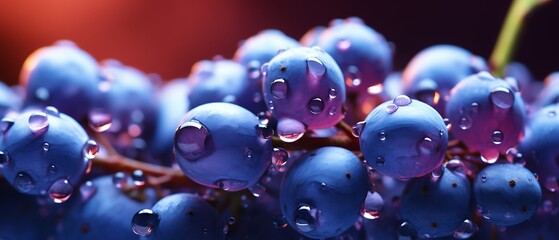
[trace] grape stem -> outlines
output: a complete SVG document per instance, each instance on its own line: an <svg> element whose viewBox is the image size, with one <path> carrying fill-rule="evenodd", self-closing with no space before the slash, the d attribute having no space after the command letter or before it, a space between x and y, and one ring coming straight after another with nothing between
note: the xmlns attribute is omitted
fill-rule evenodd
<svg viewBox="0 0 559 240"><path fill-rule="evenodd" d="M498 39L489 61L492 70L495 75L502 78L506 66L510 61L517 44L523 25L524 25L526 16L538 6L550 1L551 0L514 0L509 10L500 32Z"/></svg>

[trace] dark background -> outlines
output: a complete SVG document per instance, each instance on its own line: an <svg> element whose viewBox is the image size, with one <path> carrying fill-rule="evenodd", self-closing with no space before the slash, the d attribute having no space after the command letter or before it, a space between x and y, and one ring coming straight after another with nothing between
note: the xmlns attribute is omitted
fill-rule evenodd
<svg viewBox="0 0 559 240"><path fill-rule="evenodd" d="M340 0L336 1L286 0L278 1L256 0L158 1L136 0L47 0L43 1L7 1L0 4L0 79L13 84L18 81L20 69L26 57L37 48L48 45L59 39L71 39L98 60L114 58L149 73L158 73L165 79L188 76L192 65L198 60L209 59L218 54L231 59L239 41L267 28L276 28L297 39L314 26L327 24L331 19L358 16L396 45L395 69L400 71L417 52L433 44L453 44L458 45L486 58L491 54L503 21L512 1L496 0L485 0L454 1L448 0L374 1ZM525 63L539 80L554 70L559 70L559 45L559 2L553 1L533 12L526 20L524 31L514 59Z"/></svg>

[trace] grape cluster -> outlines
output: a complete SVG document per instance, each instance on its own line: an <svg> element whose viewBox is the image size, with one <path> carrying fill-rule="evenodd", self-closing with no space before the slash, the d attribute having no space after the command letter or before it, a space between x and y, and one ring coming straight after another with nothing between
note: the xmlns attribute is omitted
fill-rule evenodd
<svg viewBox="0 0 559 240"><path fill-rule="evenodd" d="M559 164L557 106L557 72L547 78L540 95L536 96L542 86L521 63L511 63L503 76L493 75L484 59L458 46L448 45L431 46L418 53L401 72L393 71L393 44L359 18L333 19L329 25L312 28L298 41L275 29L264 30L242 42L231 59L220 56L194 63L188 76L163 83L157 76L113 60L98 61L71 41L61 41L33 52L22 67L19 86L10 87L0 84L0 209L10 216L0 220L0 239L412 239L482 239L492 235L508 239L509 233L520 232L529 239L559 234L550 224L559 221ZM38 225L47 222L44 227L23 231L28 224Z"/></svg>

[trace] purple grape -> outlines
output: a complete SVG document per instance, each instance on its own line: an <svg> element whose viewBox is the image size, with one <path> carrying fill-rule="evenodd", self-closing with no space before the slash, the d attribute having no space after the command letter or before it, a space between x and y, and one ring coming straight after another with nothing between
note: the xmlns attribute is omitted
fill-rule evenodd
<svg viewBox="0 0 559 240"><path fill-rule="evenodd" d="M345 149L337 147L323 147L305 154L288 169L282 181L280 192L280 202L282 212L289 225L302 234L311 238L326 238L340 235L355 223L360 215L362 205L370 185L367 173L361 161L351 152Z"/></svg>
<svg viewBox="0 0 559 240"><path fill-rule="evenodd" d="M209 103L197 107L189 111L184 117L176 131L174 139L175 149L175 154L178 163L185 175L194 181L207 187L218 188L228 191L238 191L249 187L256 183L265 172L271 161L272 148L271 140L262 137L260 124L256 116L242 107L228 103Z"/></svg>
<svg viewBox="0 0 559 240"><path fill-rule="evenodd" d="M52 107L48 107L43 111L26 111L13 120L5 118L1 123L8 126L2 135L3 141L0 150L0 167L3 171L3 175L19 192L35 195L49 195L56 202L62 202L68 199L72 191L72 186L76 185L85 172L91 160L98 151L98 146L94 141L88 140L88 136L84 130L75 120Z"/></svg>
<svg viewBox="0 0 559 240"><path fill-rule="evenodd" d="M233 59L242 65L247 66L256 66L259 71L260 66L270 61L278 52L292 48L298 47L301 45L296 40L275 29L268 29L261 31L257 34L243 41L235 53Z"/></svg>
<svg viewBox="0 0 559 240"><path fill-rule="evenodd" d="M464 142L470 151L481 151L482 158L485 162L492 163L496 161L499 153L504 153L510 148L516 145L523 131L525 115L525 109L523 101L518 90L505 81L496 78L486 72L481 72L463 80L452 89L450 98L446 107L446 113L452 126L451 132L456 139Z"/></svg>
<svg viewBox="0 0 559 240"><path fill-rule="evenodd" d="M471 53L463 48L451 45L436 45L427 48L418 53L407 65L402 74L402 79L404 83L404 92L410 97L424 102L435 108L441 115L445 116L446 103L451 94L450 91L459 81L466 77L484 70L488 69L484 59Z"/></svg>
<svg viewBox="0 0 559 240"><path fill-rule="evenodd" d="M425 175L441 165L447 148L448 134L442 117L430 106L420 101L412 100L404 94L392 100L383 103L370 112L364 122L357 123L355 127L356 133L359 137L360 147L363 154L369 165L385 175L399 179L408 179Z"/></svg>
<svg viewBox="0 0 559 240"><path fill-rule="evenodd" d="M549 105L553 105L559 102L559 72L554 72L547 76L544 81L544 85L534 101L534 110L539 110L539 109Z"/></svg>
<svg viewBox="0 0 559 240"><path fill-rule="evenodd" d="M24 104L27 106L36 106L40 107L53 106L62 112L69 115L79 121L85 120L85 118L90 109L95 106L95 102L99 99L99 91L98 86L103 76L95 59L87 53L79 48L72 41L58 41L54 45L41 48L32 53L26 60L21 71L20 84L24 86L26 91Z"/></svg>
<svg viewBox="0 0 559 240"><path fill-rule="evenodd" d="M473 194L475 198L476 207L486 220L496 225L505 227L518 224L527 220L533 216L541 202L542 192L539 184L534 174L527 169L518 164L502 163L487 166L478 173L473 185Z"/></svg>
<svg viewBox="0 0 559 240"><path fill-rule="evenodd" d="M345 88L341 71L332 57L319 48L312 48L300 47L286 50L278 54L269 63L262 65L262 71L264 75L263 92L266 103L273 116L278 120L278 134L282 140L291 142L300 138L306 129L318 129L332 127L343 118L342 107L345 101Z"/></svg>

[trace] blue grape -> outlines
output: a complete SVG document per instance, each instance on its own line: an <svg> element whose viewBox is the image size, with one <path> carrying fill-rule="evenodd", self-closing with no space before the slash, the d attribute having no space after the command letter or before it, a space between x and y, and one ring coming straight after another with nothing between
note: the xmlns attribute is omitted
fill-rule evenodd
<svg viewBox="0 0 559 240"><path fill-rule="evenodd" d="M113 181L111 176L103 176L81 185L80 190L80 194L73 195L68 203L68 207L61 222L61 229L58 235L58 239L64 240L69 239L80 239L84 240L103 239L120 239L136 239L135 235L130 229L130 224L132 217L139 209L148 208L154 204L156 200L155 192L148 189L143 190L137 189L127 192L114 186Z"/></svg>
<svg viewBox="0 0 559 240"><path fill-rule="evenodd" d="M448 135L445 124L441 116L430 106L420 101L412 100L404 94L392 100L383 103L370 112L364 122L357 123L355 127L358 135L361 150L368 164L376 169L382 174L399 179L408 179L425 175L441 165L447 148L448 140Z"/></svg>
<svg viewBox="0 0 559 240"><path fill-rule="evenodd" d="M192 108L199 106L206 103L217 102L227 102L236 104L245 108L256 114L265 110L265 105L262 100L259 78L253 78L249 75L251 71L258 71L258 66L251 70L240 64L231 60L217 59L212 61L206 60L196 63L193 67L189 79L193 84L191 91L188 96L188 99Z"/></svg>
<svg viewBox="0 0 559 240"><path fill-rule="evenodd" d="M282 212L289 225L302 234L311 238L325 238L340 235L352 226L359 217L362 205L370 185L367 173L361 161L351 152L345 149L337 147L324 147L306 153L287 170L280 189L280 202Z"/></svg>
<svg viewBox="0 0 559 240"><path fill-rule="evenodd" d="M90 163L90 159L94 157L99 148L94 141L88 140L88 136L82 127L73 119L67 115L60 113L53 107L48 107L43 111L26 111L13 120L9 119L3 119L2 124L9 126L3 134L3 143L0 150L0 167L2 168L4 177L20 192L35 195L44 195L48 194L57 202L65 201L70 195L72 191L72 186L76 185L87 169Z"/></svg>
<svg viewBox="0 0 559 240"><path fill-rule="evenodd" d="M18 111L21 105L21 99L12 89L7 86L2 82L0 82L0 119L4 117L9 111Z"/></svg>
<svg viewBox="0 0 559 240"><path fill-rule="evenodd" d="M157 94L158 100L157 122L155 128L153 137L149 142L149 150L156 156L166 158L163 156L172 155L173 143L173 137L176 129L176 125L188 111L190 108L190 104L186 96L190 91L191 87L188 83L187 79L176 79L167 83L159 89Z"/></svg>
<svg viewBox="0 0 559 240"><path fill-rule="evenodd" d="M357 92L365 90L370 86L381 84L390 72L392 67L392 49L386 40L382 35L363 23L362 19L355 17L351 17L344 21L340 20L333 20L328 28L324 29L317 38L318 46L322 48L334 58L344 73L345 84L348 92Z"/></svg>
<svg viewBox="0 0 559 240"><path fill-rule="evenodd" d="M169 240L182 239L186 240L191 239L209 239L213 240L224 239L223 226L215 209L201 198L197 195L182 193L167 196L158 201L151 209L142 210L134 215L132 222L132 227L137 234L144 235L148 239L162 239ZM148 214L140 214L142 211Z"/></svg>
<svg viewBox="0 0 559 240"><path fill-rule="evenodd" d="M541 185L551 192L559 191L559 182L556 180L559 172L559 149L556 147L559 143L559 139L557 136L559 133L559 125L557 103L543 108L536 112L527 125L525 129L525 135L518 145L518 149L528 168L534 171L538 174Z"/></svg>
<svg viewBox="0 0 559 240"><path fill-rule="evenodd" d="M26 60L21 71L20 83L26 90L24 105L29 106L37 106L41 107L54 106L62 112L69 115L79 121L84 120L90 110L99 98L99 94L98 85L104 77L95 59L86 52L76 46L73 42L67 41L59 41L51 46L41 48L32 53Z"/></svg>
<svg viewBox="0 0 559 240"><path fill-rule="evenodd" d="M269 63L262 65L262 71L264 75L263 92L268 109L272 112L272 116L278 119L278 134L283 140L291 142L300 138L306 129L318 129L332 127L343 118L342 107L345 101L345 88L342 73L335 61L329 54L318 48L299 47L286 50L278 54Z"/></svg>
<svg viewBox="0 0 559 240"><path fill-rule="evenodd" d="M324 26L318 26L314 27L309 30L301 37L300 42L303 46L318 46L319 40L318 41L320 34L327 28Z"/></svg>
<svg viewBox="0 0 559 240"><path fill-rule="evenodd" d="M443 168L443 174L436 179L429 175L419 178L411 179L407 184L403 194L400 213L403 220L410 224L414 229L418 236L425 237L442 237L451 236L460 226L465 220L471 217L472 213L470 206L471 188L471 184L465 175L458 172L454 172L447 168Z"/></svg>
<svg viewBox="0 0 559 240"><path fill-rule="evenodd" d="M451 45L436 45L427 48L418 53L407 65L402 74L402 78L404 85L404 93L411 97L427 103L436 109L441 115L445 116L446 103L450 95L450 90L460 81L466 77L484 70L488 69L487 65L481 57L477 56L462 48Z"/></svg>
<svg viewBox="0 0 559 240"><path fill-rule="evenodd" d="M254 114L239 106L228 103L209 103L197 107L189 111L184 117L176 131L174 140L177 161L186 176L198 183L213 188L220 188L227 191L238 191L254 185L265 172L270 163L272 151L271 139L261 136L262 127Z"/></svg>
<svg viewBox="0 0 559 240"><path fill-rule="evenodd" d="M275 29L269 29L261 31L257 34L243 41L235 53L233 59L242 65L247 66L255 66L259 68L261 65L268 62L280 51L301 46L299 42L280 31Z"/></svg>
<svg viewBox="0 0 559 240"><path fill-rule="evenodd" d="M519 164L500 163L487 166L478 173L473 185L473 193L477 209L484 217L488 221L499 226L505 227L518 224L527 220L534 215L541 201L542 193L539 183L533 173Z"/></svg>
<svg viewBox="0 0 559 240"><path fill-rule="evenodd" d="M90 121L94 118L96 114L108 114L110 117L110 127L106 131L106 136L110 137L111 141L116 149L123 155L131 157L136 157L136 148L142 148L146 141L152 137L156 122L157 104L153 99L155 96L155 87L145 74L139 70L132 67L126 66L115 60L104 60L102 67L103 71L107 74L106 89L103 88L106 97L99 106L90 113ZM142 143L139 147L133 144Z"/></svg>
<svg viewBox="0 0 559 240"><path fill-rule="evenodd" d="M559 102L559 72L555 72L550 74L545 78L544 83L543 89L539 92L534 102L534 111L544 107L549 105L553 105Z"/></svg>
<svg viewBox="0 0 559 240"><path fill-rule="evenodd" d="M452 89L450 98L446 107L446 113L452 126L451 132L455 138L465 143L469 150L476 151L480 151L485 162L491 163L497 160L499 152L503 153L518 143L519 136L522 134L525 116L525 110L524 103L517 89L516 89L507 82L496 78L486 72L483 72L470 76L459 83Z"/></svg>
<svg viewBox="0 0 559 240"><path fill-rule="evenodd" d="M514 78L518 83L518 87L521 92L525 93L525 91L529 86L535 80L527 66L519 62L510 62L505 68L504 72L504 76ZM525 99L528 102L532 102L526 99ZM524 95L523 93L523 97L525 97ZM532 96L530 97L534 97L536 96Z"/></svg>

